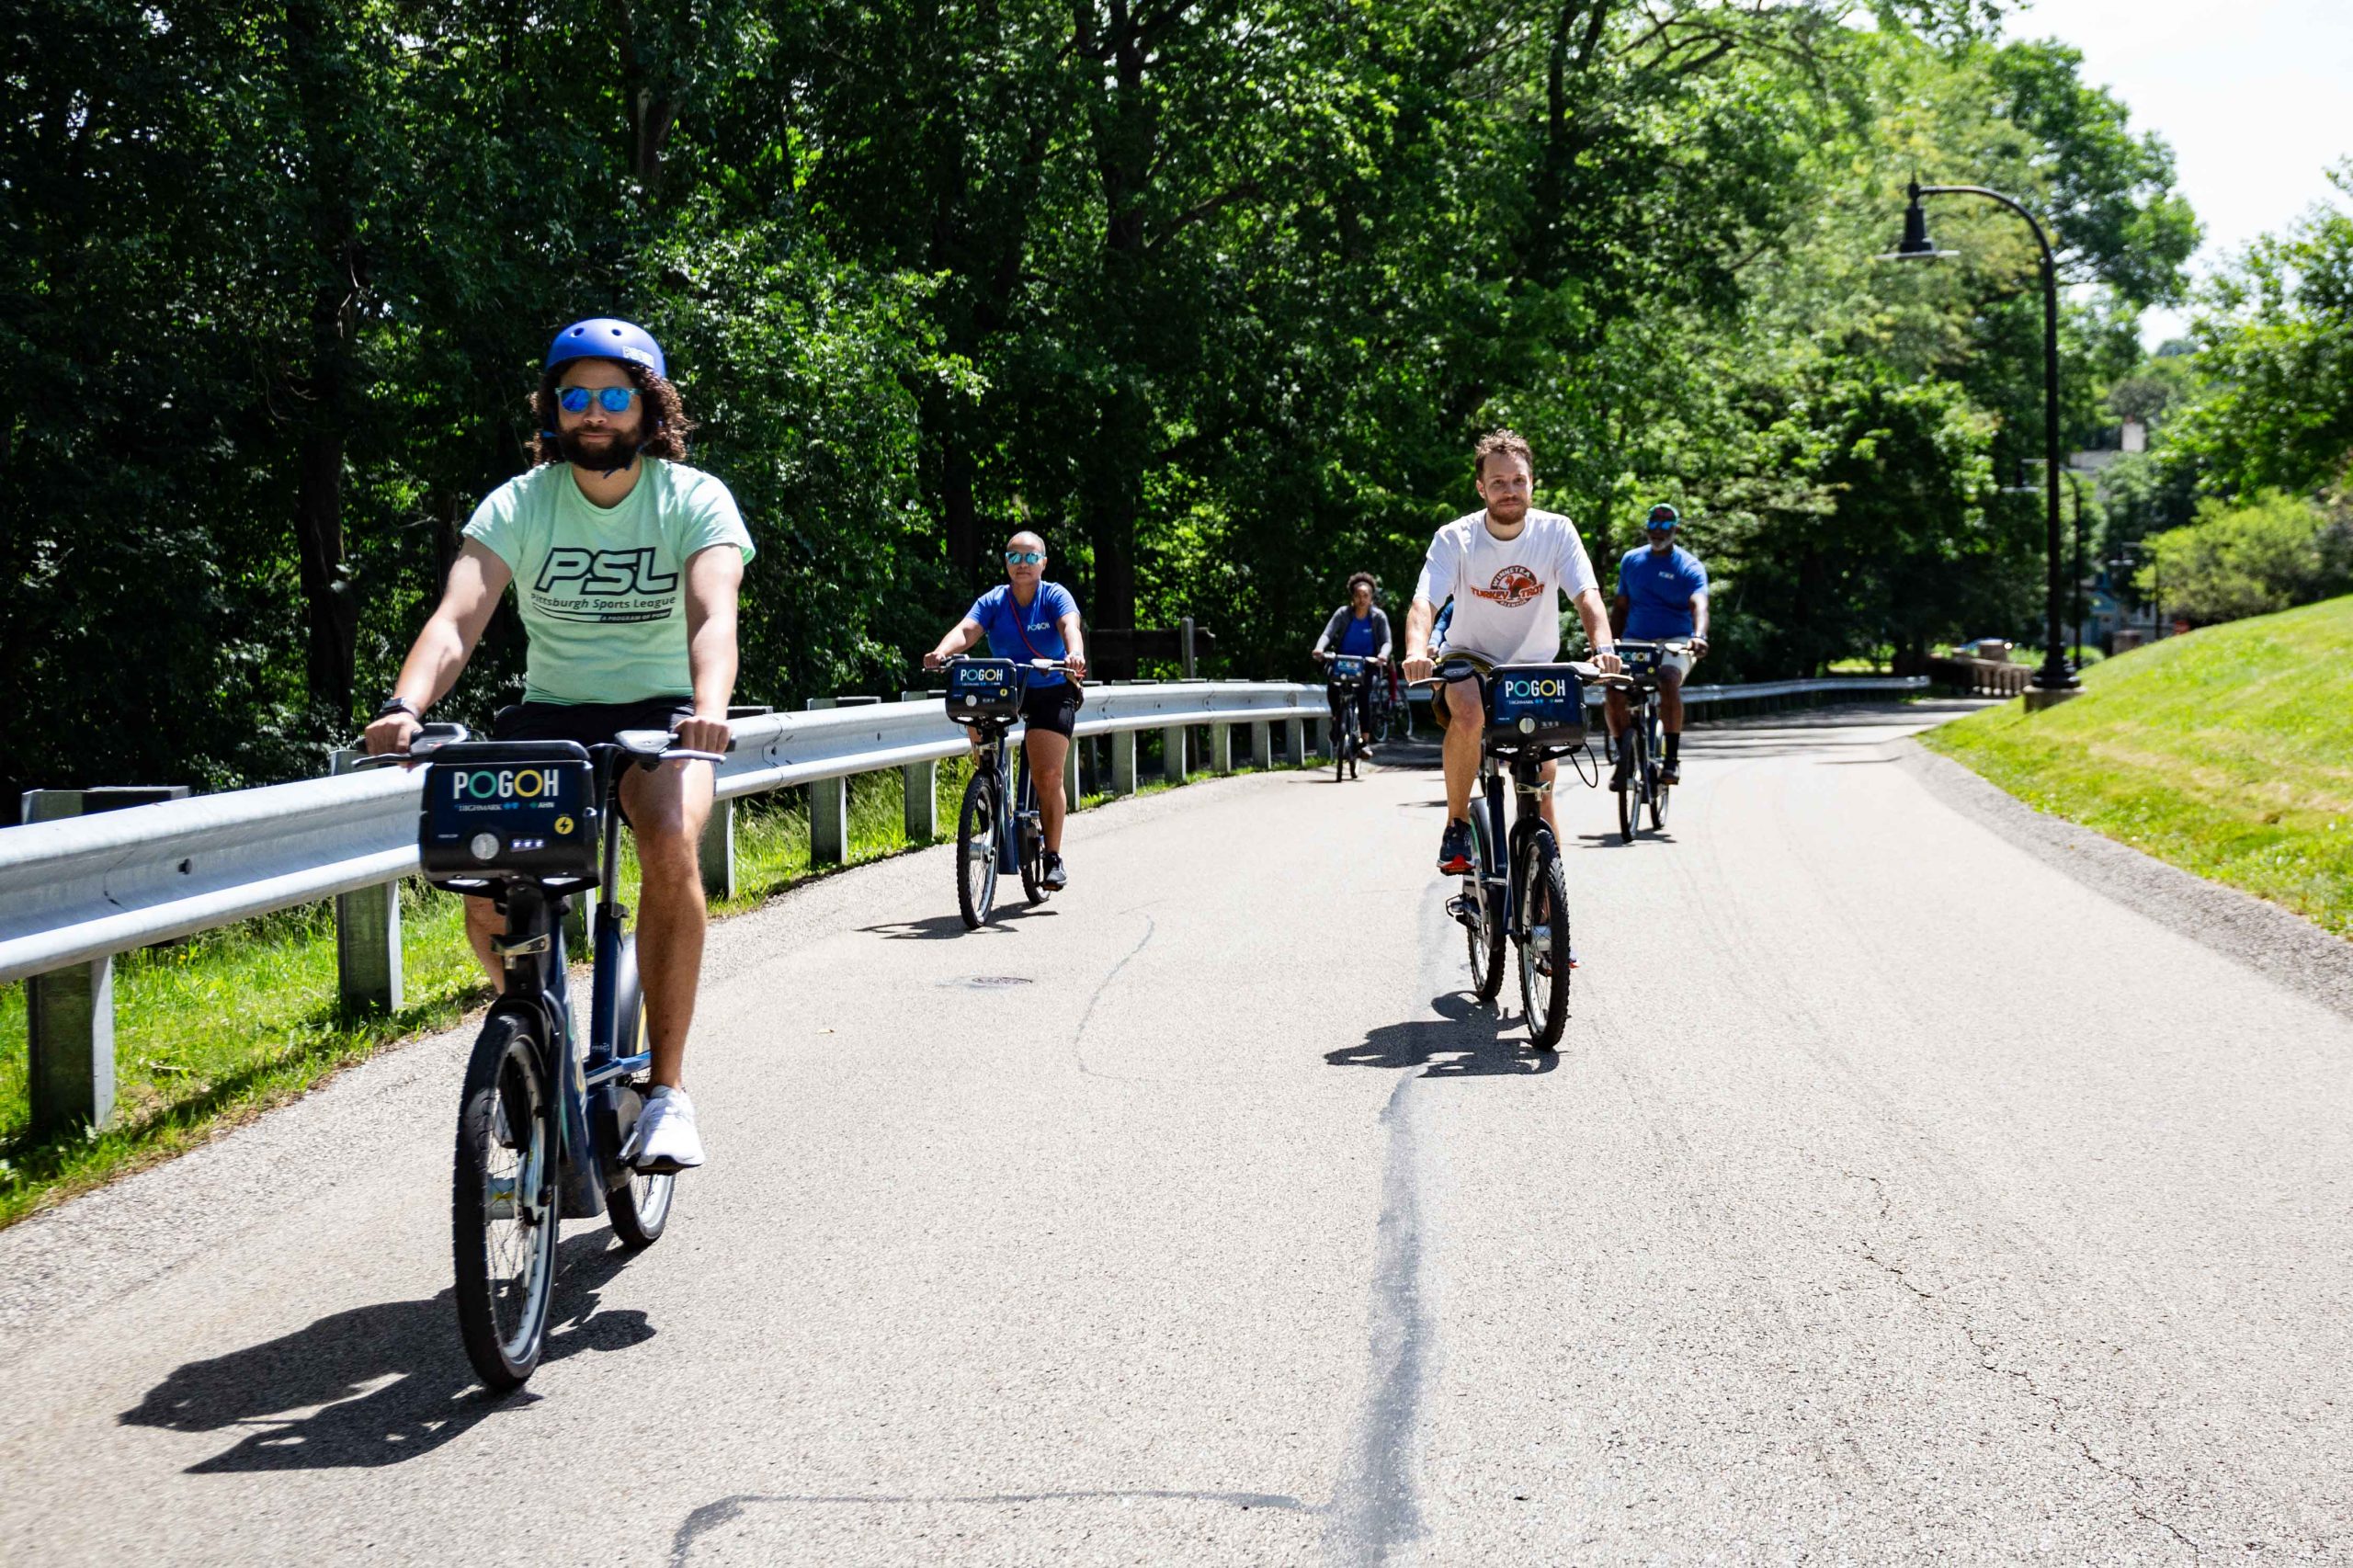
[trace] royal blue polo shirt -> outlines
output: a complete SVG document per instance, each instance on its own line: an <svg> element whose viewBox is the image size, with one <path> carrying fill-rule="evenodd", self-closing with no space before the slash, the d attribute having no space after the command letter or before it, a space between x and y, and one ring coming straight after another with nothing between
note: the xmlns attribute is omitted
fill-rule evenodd
<svg viewBox="0 0 2353 1568"><path fill-rule="evenodd" d="M1626 552L1620 564L1617 590L1631 601L1623 636L1643 642L1688 638L1695 632L1696 619L1690 600L1709 588L1706 570L1697 557L1677 545L1660 554L1645 545Z"/></svg>

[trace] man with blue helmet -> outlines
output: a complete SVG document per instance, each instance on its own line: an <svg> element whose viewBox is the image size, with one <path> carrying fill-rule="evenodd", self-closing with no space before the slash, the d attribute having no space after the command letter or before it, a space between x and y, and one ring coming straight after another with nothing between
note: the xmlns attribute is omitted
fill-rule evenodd
<svg viewBox="0 0 2353 1568"><path fill-rule="evenodd" d="M755 548L727 486L685 463L689 421L655 339L632 323L598 317L565 327L549 349L533 406L540 432L533 468L496 489L474 512L442 596L365 736L371 754L404 750L428 709L456 683L506 588L512 584L529 640L525 700L498 713L494 738L602 744L629 729L674 729L682 749L724 752L737 663L736 612L744 569ZM698 850L713 803L715 778L708 762L677 760L621 775L620 804L634 832L642 877L637 941L654 1084L627 1153L641 1171L677 1171L704 1163L692 1106L681 1087L684 1046L694 1009L706 920ZM468 937L496 986L505 970L491 946L504 926L490 899L467 900Z"/></svg>
<svg viewBox="0 0 2353 1568"><path fill-rule="evenodd" d="M1627 552L1620 562L1617 592L1611 607L1611 623L1620 637L1638 642L1688 642L1688 654L1664 654L1659 661L1660 716L1665 740L1659 781L1668 786L1679 783L1679 743L1684 716L1680 688L1692 663L1706 652L1709 612L1707 571L1695 554L1675 543L1680 516L1672 505L1654 505L1645 522L1648 542ZM1612 687L1605 697L1611 736L1622 738L1631 716L1624 692ZM1620 746L1612 788L1622 788L1630 764L1629 748Z"/></svg>

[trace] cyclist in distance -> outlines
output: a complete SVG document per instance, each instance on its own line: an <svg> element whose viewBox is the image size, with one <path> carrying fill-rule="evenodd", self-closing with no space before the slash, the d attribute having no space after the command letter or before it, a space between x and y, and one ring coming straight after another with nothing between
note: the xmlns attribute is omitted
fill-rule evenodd
<svg viewBox="0 0 2353 1568"><path fill-rule="evenodd" d="M985 637L995 656L1026 663L1031 659L1063 660L1083 681L1086 664L1081 618L1075 600L1065 587L1042 577L1047 556L1042 537L1025 529L1007 540L1004 556L1008 582L983 592L964 616L922 660L925 669L937 670ZM1075 722L1084 699L1080 685L1059 672L1029 670L1020 710L1026 724L1025 753L1038 799L1043 846L1041 885L1056 892L1067 886L1067 873L1060 853L1065 812L1063 772Z"/></svg>
<svg viewBox="0 0 2353 1568"><path fill-rule="evenodd" d="M1664 785L1679 784L1679 738L1685 718L1680 689L1689 667L1706 651L1709 617L1707 573L1697 556L1674 542L1680 517L1675 506L1664 503L1652 506L1645 524L1649 542L1626 552L1619 565L1617 592L1611 606L1611 622L1618 634L1632 641L1688 641L1688 656L1663 655L1658 666L1660 722L1665 735L1659 780ZM1621 738L1631 719L1627 695L1615 687L1605 694L1610 735ZM1620 747L1612 788L1622 788L1630 762L1629 748Z"/></svg>
<svg viewBox="0 0 2353 1568"><path fill-rule="evenodd" d="M1358 572L1348 579L1349 602L1335 611L1314 646L1313 655L1321 663L1334 654L1363 656L1370 661L1358 685L1359 740L1369 748L1372 666L1387 661L1392 644L1391 628L1385 611L1374 605L1375 580L1369 573ZM1340 702L1337 691L1326 691L1336 727L1340 721Z"/></svg>
<svg viewBox="0 0 2353 1568"><path fill-rule="evenodd" d="M426 711L459 678L506 589L513 584L529 643L525 699L494 719L493 739L609 743L623 729L674 730L680 748L723 753L738 660L735 622L743 573L756 548L726 485L684 462L691 429L660 347L645 330L625 321L596 317L563 329L549 350L532 407L540 429L533 468L493 491L472 516L444 591L364 737L369 753L404 751ZM642 878L637 935L654 1085L625 1156L642 1171L676 1171L704 1163L692 1105L682 1088L683 1055L696 999L707 917L697 851L715 797L711 765L684 758L621 777L620 806L634 832ZM505 969L492 947L505 926L491 898L466 900L468 939L496 986Z"/></svg>
<svg viewBox="0 0 2353 1568"><path fill-rule="evenodd" d="M1597 666L1606 672L1618 670L1614 642L1590 561L1574 527L1564 516L1532 508L1532 454L1526 440L1507 429L1483 437L1474 450L1474 485L1485 506L1439 528L1428 551L1407 617L1404 676L1408 682L1429 678L1438 659L1465 654L1485 669L1499 665L1556 662L1561 651L1560 597L1570 599L1584 624ZM1459 874L1470 869L1472 846L1468 820L1471 792L1478 772L1484 727L1478 682L1456 679L1434 693L1433 716L1444 729L1443 757L1448 815L1438 862L1442 872ZM1444 643L1433 651L1430 638L1438 606L1451 596L1455 606ZM1555 767L1547 763L1541 807L1546 823L1560 834L1550 784Z"/></svg>

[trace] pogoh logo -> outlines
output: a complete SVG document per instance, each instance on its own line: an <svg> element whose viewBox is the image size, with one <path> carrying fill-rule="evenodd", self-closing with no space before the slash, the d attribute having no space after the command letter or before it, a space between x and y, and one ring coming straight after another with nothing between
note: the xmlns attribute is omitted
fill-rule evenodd
<svg viewBox="0 0 2353 1568"><path fill-rule="evenodd" d="M1561 699L1570 696L1568 683L1559 676L1512 677L1505 682L1506 695L1514 699L1532 700Z"/></svg>
<svg viewBox="0 0 2353 1568"><path fill-rule="evenodd" d="M1516 608L1532 602L1546 586L1532 570L1521 564L1514 563L1495 572L1488 589L1474 588L1471 590L1474 596L1495 602L1506 608Z"/></svg>
<svg viewBox="0 0 2353 1568"><path fill-rule="evenodd" d="M459 770L451 775L453 799L496 800L533 800L554 790L553 779L538 769Z"/></svg>

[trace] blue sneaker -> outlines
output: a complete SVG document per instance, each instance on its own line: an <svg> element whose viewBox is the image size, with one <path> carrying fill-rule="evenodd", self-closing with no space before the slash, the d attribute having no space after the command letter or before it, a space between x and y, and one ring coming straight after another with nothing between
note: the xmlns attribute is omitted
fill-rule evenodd
<svg viewBox="0 0 2353 1568"><path fill-rule="evenodd" d="M1438 868L1443 874L1461 874L1471 871L1472 846L1469 824L1461 820L1450 820L1445 830L1438 858Z"/></svg>

